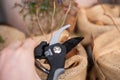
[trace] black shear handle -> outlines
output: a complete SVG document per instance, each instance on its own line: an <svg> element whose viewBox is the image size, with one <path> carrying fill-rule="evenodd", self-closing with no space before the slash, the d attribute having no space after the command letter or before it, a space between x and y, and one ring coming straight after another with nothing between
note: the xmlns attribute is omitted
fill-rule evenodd
<svg viewBox="0 0 120 80"><path fill-rule="evenodd" d="M51 46L48 47L46 51L51 50L49 53L53 55L46 56L47 59L49 64L50 64L50 71L48 72L50 72L48 76L48 79L46 80L57 80L58 76L63 73L64 73L65 57L66 55L66 50L65 46L62 45L58 43L56 44L55 44ZM60 47L61 48L61 52L59 53L55 53L53 48L55 47Z"/></svg>
<svg viewBox="0 0 120 80"><path fill-rule="evenodd" d="M51 69L50 74L49 72L48 79L46 80L57 80L60 75L64 73L65 69L64 71L64 68L60 68L56 69Z"/></svg>

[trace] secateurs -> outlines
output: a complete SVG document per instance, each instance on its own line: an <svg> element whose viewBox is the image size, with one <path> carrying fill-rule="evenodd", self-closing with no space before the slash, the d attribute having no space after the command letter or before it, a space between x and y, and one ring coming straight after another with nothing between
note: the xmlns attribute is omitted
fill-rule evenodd
<svg viewBox="0 0 120 80"><path fill-rule="evenodd" d="M42 41L34 50L35 55L35 59L47 59L48 63L50 66L50 70L47 70L48 76L47 80L57 80L58 76L63 73L64 73L65 69L64 71L65 60L66 54L74 48L83 38L84 37L78 37L72 38L68 40L63 43L62 44L58 42L60 36L63 31L69 27L71 26L69 25L67 25L63 27L58 30L51 39L49 45L46 41ZM43 71L45 72L44 68Z"/></svg>

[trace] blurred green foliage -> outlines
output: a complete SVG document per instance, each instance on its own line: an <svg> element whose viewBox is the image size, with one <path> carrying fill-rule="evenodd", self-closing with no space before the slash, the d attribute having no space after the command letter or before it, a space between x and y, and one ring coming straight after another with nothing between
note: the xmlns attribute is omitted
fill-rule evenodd
<svg viewBox="0 0 120 80"><path fill-rule="evenodd" d="M4 43L4 41L1 35L0 37L0 43Z"/></svg>

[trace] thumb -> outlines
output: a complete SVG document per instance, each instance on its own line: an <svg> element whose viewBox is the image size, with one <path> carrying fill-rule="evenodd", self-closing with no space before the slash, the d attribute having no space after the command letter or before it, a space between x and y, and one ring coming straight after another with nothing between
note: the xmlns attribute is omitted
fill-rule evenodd
<svg viewBox="0 0 120 80"><path fill-rule="evenodd" d="M30 38L26 40L25 40L22 46L22 48L28 51L30 51L30 53L32 53L35 47L35 41Z"/></svg>

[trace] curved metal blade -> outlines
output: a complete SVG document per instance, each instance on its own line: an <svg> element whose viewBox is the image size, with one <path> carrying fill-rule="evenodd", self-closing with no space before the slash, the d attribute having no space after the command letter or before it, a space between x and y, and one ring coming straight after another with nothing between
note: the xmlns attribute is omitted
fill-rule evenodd
<svg viewBox="0 0 120 80"><path fill-rule="evenodd" d="M66 29L70 27L70 25L66 25L64 26L57 31L54 36L53 35L50 41L49 45L54 45L52 44L58 43L59 38L62 32Z"/></svg>
<svg viewBox="0 0 120 80"><path fill-rule="evenodd" d="M72 38L66 41L61 45L64 45L66 48L66 52L67 50L66 54L67 53L72 50L76 45L77 47L77 44L80 44L78 43L84 39L84 37L74 37L76 38Z"/></svg>

